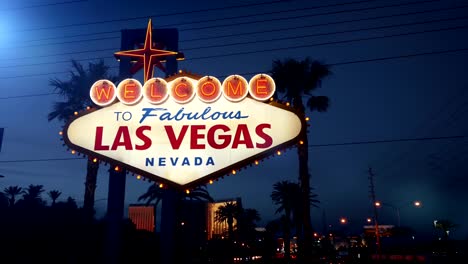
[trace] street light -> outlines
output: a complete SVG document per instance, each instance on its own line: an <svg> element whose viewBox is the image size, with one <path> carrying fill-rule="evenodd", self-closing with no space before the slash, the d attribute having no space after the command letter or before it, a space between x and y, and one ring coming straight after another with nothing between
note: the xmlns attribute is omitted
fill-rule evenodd
<svg viewBox="0 0 468 264"><path fill-rule="evenodd" d="M390 207L395 210L397 217L397 226L400 227L401 225L400 211L401 207L398 207L388 203L385 203L378 201L375 202L375 207L379 208L383 206L387 206ZM414 201L412 204L414 207L419 208L423 205L422 204L420 201Z"/></svg>
<svg viewBox="0 0 468 264"><path fill-rule="evenodd" d="M343 217L340 218L340 223L342 224L346 224L347 223L347 219Z"/></svg>

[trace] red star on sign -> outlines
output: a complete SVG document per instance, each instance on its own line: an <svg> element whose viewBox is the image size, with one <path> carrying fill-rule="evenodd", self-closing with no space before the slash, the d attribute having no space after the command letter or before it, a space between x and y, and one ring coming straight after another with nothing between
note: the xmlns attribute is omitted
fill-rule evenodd
<svg viewBox="0 0 468 264"><path fill-rule="evenodd" d="M145 41L143 48L125 51L120 51L113 54L118 59L121 57L128 57L137 59L137 63L131 68L132 74L142 68L144 69L144 82L153 77L154 71L154 66L156 66L163 71L165 71L164 67L161 63L166 60L167 56L176 56L177 60L183 59L183 54L178 52L162 50L153 48L152 41L152 23L150 18L148 24Z"/></svg>

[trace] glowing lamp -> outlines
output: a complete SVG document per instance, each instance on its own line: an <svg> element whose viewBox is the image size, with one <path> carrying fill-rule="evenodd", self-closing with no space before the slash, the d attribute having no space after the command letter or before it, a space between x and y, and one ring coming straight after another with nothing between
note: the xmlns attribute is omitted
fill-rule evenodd
<svg viewBox="0 0 468 264"><path fill-rule="evenodd" d="M63 135L63 131L60 131L59 134L61 137Z"/></svg>
<svg viewBox="0 0 468 264"><path fill-rule="evenodd" d="M71 154L75 154L76 152L77 151L73 150L72 149Z"/></svg>
<svg viewBox="0 0 468 264"><path fill-rule="evenodd" d="M258 165L259 163L259 161L257 160L255 160L255 165Z"/></svg>
<svg viewBox="0 0 468 264"><path fill-rule="evenodd" d="M381 207L382 206L381 202L377 201L376 203L375 201L375 206L377 207Z"/></svg>
<svg viewBox="0 0 468 264"><path fill-rule="evenodd" d="M213 180L209 180L209 184L213 184Z"/></svg>
<svg viewBox="0 0 468 264"><path fill-rule="evenodd" d="M159 185L159 188L163 188L164 186L161 182Z"/></svg>
<svg viewBox="0 0 468 264"><path fill-rule="evenodd" d="M277 153L277 155L281 155L281 151L278 150Z"/></svg>
<svg viewBox="0 0 468 264"><path fill-rule="evenodd" d="M305 121L309 121L310 119L311 118L307 117L306 116Z"/></svg>
<svg viewBox="0 0 468 264"><path fill-rule="evenodd" d="M76 110L74 113L75 116L79 114L78 113Z"/></svg>
<svg viewBox="0 0 468 264"><path fill-rule="evenodd" d="M121 169L117 166L115 166L114 170L117 171L119 171Z"/></svg>
<svg viewBox="0 0 468 264"><path fill-rule="evenodd" d="M97 158L94 158L93 161L95 163L98 161Z"/></svg>
<svg viewBox="0 0 468 264"><path fill-rule="evenodd" d="M141 179L141 175L137 175L136 178L136 179L140 180Z"/></svg>
<svg viewBox="0 0 468 264"><path fill-rule="evenodd" d="M190 194L190 192L187 188L186 193L186 194Z"/></svg>
<svg viewBox="0 0 468 264"><path fill-rule="evenodd" d="M232 174L235 175L236 174L236 170L232 170Z"/></svg>
<svg viewBox="0 0 468 264"><path fill-rule="evenodd" d="M302 141L301 139L299 142L300 145L303 145L304 143L303 139Z"/></svg>

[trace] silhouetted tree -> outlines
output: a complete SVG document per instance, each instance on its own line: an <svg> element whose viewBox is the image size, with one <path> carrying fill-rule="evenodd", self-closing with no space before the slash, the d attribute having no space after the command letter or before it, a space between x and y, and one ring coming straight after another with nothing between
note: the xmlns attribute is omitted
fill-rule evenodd
<svg viewBox="0 0 468 264"><path fill-rule="evenodd" d="M22 193L22 188L17 186L10 186L6 188L5 187L4 192L7 197L9 202L9 206L13 206L14 205L16 201L16 197Z"/></svg>
<svg viewBox="0 0 468 264"><path fill-rule="evenodd" d="M444 239L447 240L448 240L450 231L454 229L454 228L458 226L451 221L446 219L442 219L444 220L437 220L435 223L435 228L439 229L443 231Z"/></svg>
<svg viewBox="0 0 468 264"><path fill-rule="evenodd" d="M17 203L21 203L20 202L28 207L36 207L43 206L45 203L41 196L42 194L45 190L43 189L43 185L36 185L30 184L27 188L23 190L23 194L22 199Z"/></svg>
<svg viewBox="0 0 468 264"><path fill-rule="evenodd" d="M214 200L211 196L206 188L206 185L200 185L196 187L188 192L189 193L185 192L181 195L184 199L193 200L203 201L214 202Z"/></svg>
<svg viewBox="0 0 468 264"><path fill-rule="evenodd" d="M60 191L56 190L52 190L48 192L48 195L52 201L52 205L53 207L56 203L56 200L59 198L62 193Z"/></svg>
<svg viewBox="0 0 468 264"><path fill-rule="evenodd" d="M297 183L293 183L288 181L281 181L274 184L272 194L271 192L271 197L275 205L279 206L276 211L276 213L280 213L284 212L284 224L283 233L285 256L286 261L290 261L290 237L291 219L292 213L297 204L301 197L300 191L300 187Z"/></svg>
<svg viewBox="0 0 468 264"><path fill-rule="evenodd" d="M305 106L303 102L303 96L308 96L306 105L310 111L325 112L329 106L329 98L325 96L315 96L310 94L322 85L322 80L331 74L331 72L328 66L317 61L307 58L301 61L290 59L273 61L271 73L279 93L283 93L285 98L291 101L293 106L299 113L300 119L305 120ZM309 199L310 187L310 179L308 163L308 145L307 128L299 135L302 143L298 145L299 171L299 178L301 187L302 199L302 205L304 249L305 254L311 252L313 239L310 215L310 207L307 201Z"/></svg>
<svg viewBox="0 0 468 264"><path fill-rule="evenodd" d="M59 94L65 98L65 101L59 102L54 102L53 109L48 115L48 120L50 121L56 119L64 122L68 121L75 111L79 111L89 106L93 105L89 95L89 91L92 85L97 81L101 79L107 79L113 82L117 82L117 77L109 75L109 67L105 65L102 60L96 63L88 63L88 69L84 69L83 65L72 59L72 67L70 79L63 81L64 80L54 79L50 80L50 84ZM87 170L85 183L84 202L83 209L90 216L92 216L94 212L94 201L98 170L99 166L99 162L93 162L93 157L88 157L87 164Z"/></svg>
<svg viewBox="0 0 468 264"><path fill-rule="evenodd" d="M240 234L240 237L245 240L251 240L256 237L254 236L255 234L256 221L257 222L261 220L259 212L256 209L249 208L241 210L237 224L238 230Z"/></svg>
<svg viewBox="0 0 468 264"><path fill-rule="evenodd" d="M225 221L227 221L228 227L228 235L230 240L234 240L234 219L236 219L237 220L242 210L238 203L232 202L226 202L222 205L221 205L215 213L215 221L221 223Z"/></svg>
<svg viewBox="0 0 468 264"><path fill-rule="evenodd" d="M138 197L138 201L146 201L146 205L154 204L154 225L156 229L157 219L157 207L162 198L164 193L164 189L161 188L155 184L151 184L145 193Z"/></svg>

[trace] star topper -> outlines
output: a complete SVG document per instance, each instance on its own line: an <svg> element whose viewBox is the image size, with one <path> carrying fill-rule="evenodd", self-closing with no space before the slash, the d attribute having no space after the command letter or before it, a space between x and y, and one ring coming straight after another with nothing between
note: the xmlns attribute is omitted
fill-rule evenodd
<svg viewBox="0 0 468 264"><path fill-rule="evenodd" d="M148 23L146 35L144 45L142 48L131 50L115 52L114 55L118 60L121 57L128 57L136 59L136 64L131 68L132 74L142 68L144 69L144 82L153 77L154 71L154 66L156 66L163 71L165 71L165 69L161 62L165 62L168 56L176 56L176 60L183 60L184 58L183 54L179 52L170 51L153 48L152 33L152 23L150 18Z"/></svg>

